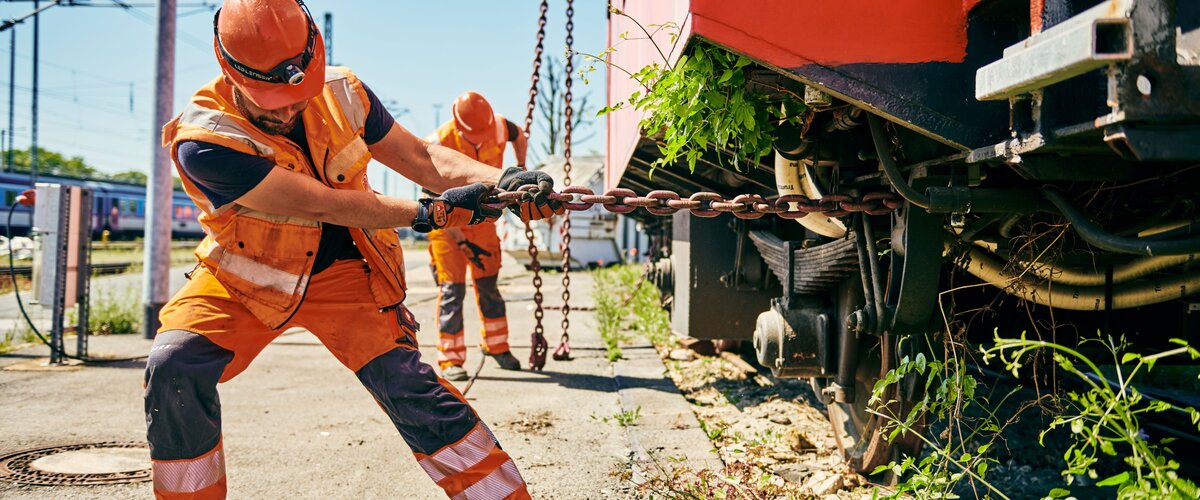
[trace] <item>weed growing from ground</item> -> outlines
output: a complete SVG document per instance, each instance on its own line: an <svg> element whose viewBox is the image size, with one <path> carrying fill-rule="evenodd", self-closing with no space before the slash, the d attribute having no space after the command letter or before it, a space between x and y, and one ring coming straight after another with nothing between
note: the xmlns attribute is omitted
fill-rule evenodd
<svg viewBox="0 0 1200 500"><path fill-rule="evenodd" d="M141 301L137 298L137 293L131 286L116 290L109 288L99 291L93 291L91 295L91 305L89 313L89 329L92 334L128 334L140 331L142 318Z"/></svg>
<svg viewBox="0 0 1200 500"><path fill-rule="evenodd" d="M1041 340L1028 340L1024 334L1018 339L1006 339L996 335L994 346L983 350L985 360L997 359L1016 376L1034 352L1041 350L1051 351L1056 365L1083 383L1086 391L1067 391L1068 409L1056 418L1041 434L1041 441L1050 433L1063 428L1069 429L1071 445L1064 455L1066 467L1062 472L1069 485L1081 477L1098 479L1097 465L1103 456L1120 457L1127 469L1094 483L1101 487L1114 487L1119 498L1200 498L1200 489L1192 482L1178 476L1179 463L1172 459L1173 451L1167 447L1174 439L1170 438L1152 442L1143 431L1142 418L1150 414L1170 412L1189 417L1194 425L1200 422L1200 411L1145 397L1133 382L1140 374L1151 371L1159 360L1174 356L1189 356L1194 360L1200 358L1200 352L1178 338L1171 341L1180 347L1151 355L1129 352L1130 346L1124 338L1103 337L1085 340L1082 344L1099 343L1110 354L1115 371L1113 376L1107 376L1092 358L1073 348ZM1048 495L1055 498L1070 496L1070 490L1057 488Z"/></svg>
<svg viewBox="0 0 1200 500"><path fill-rule="evenodd" d="M0 337L0 353L8 352L30 343L36 342L39 340L29 326L23 322L19 322L12 327Z"/></svg>
<svg viewBox="0 0 1200 500"><path fill-rule="evenodd" d="M640 411L640 405L631 410L625 410L619 411L610 416L602 416L592 415L593 420L598 420L604 423L615 423L623 427L634 426L641 416Z"/></svg>
<svg viewBox="0 0 1200 500"><path fill-rule="evenodd" d="M644 336L655 345L665 345L670 335L670 326L668 313L662 308L658 291L649 283L641 279L641 267L629 265L599 270L594 273L596 290L595 297L596 310L595 315L599 332L606 345L606 354L610 362L622 357L621 346L633 340L629 332Z"/></svg>

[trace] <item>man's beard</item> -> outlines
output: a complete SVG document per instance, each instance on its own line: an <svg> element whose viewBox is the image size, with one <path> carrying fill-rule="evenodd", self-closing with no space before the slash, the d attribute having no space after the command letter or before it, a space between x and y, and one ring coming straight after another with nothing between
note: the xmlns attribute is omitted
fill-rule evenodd
<svg viewBox="0 0 1200 500"><path fill-rule="evenodd" d="M302 117L302 113L297 113L294 117L291 122L286 123L254 116L245 103L246 97L238 90L234 88L233 95L233 99L235 106L241 114L255 126L262 131L272 135L286 135L294 130Z"/></svg>

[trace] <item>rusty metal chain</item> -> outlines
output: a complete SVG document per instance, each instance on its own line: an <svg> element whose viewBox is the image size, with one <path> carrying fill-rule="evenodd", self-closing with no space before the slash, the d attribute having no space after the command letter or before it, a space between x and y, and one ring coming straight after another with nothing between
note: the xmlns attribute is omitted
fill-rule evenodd
<svg viewBox="0 0 1200 500"><path fill-rule="evenodd" d="M535 309L534 313L535 325L531 338L531 349L529 361L530 368L536 371L544 368L548 344L544 336L543 317L544 319L542 286L541 267L538 255L539 251L535 242L535 235L530 222L525 221L525 233L528 243L528 251L531 261L530 267L533 274L532 283L535 291L534 296ZM527 111L524 124L524 134L528 140L533 122L543 57L545 32L547 22L548 0L542 0L540 5L537 36Z"/></svg>
<svg viewBox="0 0 1200 500"><path fill-rule="evenodd" d="M818 199L811 199L803 195L795 194L765 198L759 195L745 194L728 199L715 192L699 192L685 198L670 190L657 190L640 197L630 189L611 189L599 195L585 186L566 185L560 192L549 194L548 199L559 201L569 211L585 211L598 204L611 213L628 214L640 208L655 216L670 216L682 210L689 210L693 216L711 218L730 212L736 217L744 219L758 219L770 214L786 219L800 219L814 212L829 217L841 217L854 213L865 213L869 215L887 215L902 205L902 200L897 194L885 191L869 192L857 197L843 194L828 195ZM519 190L508 192L496 192L485 199L483 205L491 210L500 210L509 205L531 202L537 190L537 186L526 186Z"/></svg>
<svg viewBox="0 0 1200 500"><path fill-rule="evenodd" d="M566 15L566 48L565 75L563 144L564 166L564 185L570 185L572 168L571 157L573 118L572 98L573 70L573 0L567 0ZM571 220L569 215L564 215L561 226L562 280L562 332L559 345L552 357L557 361L570 360L569 328L570 324L570 275L571 253L570 249L571 239Z"/></svg>

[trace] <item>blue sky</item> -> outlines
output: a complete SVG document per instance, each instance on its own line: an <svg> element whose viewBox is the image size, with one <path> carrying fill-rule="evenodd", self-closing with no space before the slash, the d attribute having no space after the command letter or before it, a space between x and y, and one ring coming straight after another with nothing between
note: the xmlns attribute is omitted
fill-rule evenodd
<svg viewBox="0 0 1200 500"><path fill-rule="evenodd" d="M306 2L321 27L325 12L332 12L334 62L352 68L398 116L398 122L421 137L435 129L435 104L441 104L440 119L449 119L449 104L461 91L476 90L487 96L497 110L519 123L524 117L535 36L538 1L513 1L310 0ZM158 132L152 126L155 8L52 7L41 15L39 146L82 157L102 171L147 170ZM201 0L179 0L175 100L176 112L185 104L193 91L220 73L211 49L212 11ZM24 149L30 145L32 55L32 20L17 26L15 147ZM605 46L606 1L582 0L575 2L575 41L577 50L598 54ZM565 0L551 0L545 53L555 56L564 54ZM372 184L397 196L411 195L411 185L398 178L384 180L376 167ZM593 104L604 101L604 79L596 72L587 86L576 80L575 95L589 94ZM10 33L0 33L0 92L7 91ZM32 10L32 1L0 1L0 18L12 18ZM598 121L591 128L594 137L576 146L577 154L602 149L602 122ZM0 128L7 128L7 95L0 93ZM131 5L153 6L154 0L128 0ZM90 0L95 5L111 4L110 0ZM536 127L530 144L539 144Z"/></svg>

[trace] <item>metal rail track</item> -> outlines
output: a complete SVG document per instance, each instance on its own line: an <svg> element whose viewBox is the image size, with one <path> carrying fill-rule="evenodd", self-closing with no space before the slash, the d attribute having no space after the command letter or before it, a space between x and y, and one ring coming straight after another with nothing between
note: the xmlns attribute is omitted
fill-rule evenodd
<svg viewBox="0 0 1200 500"><path fill-rule="evenodd" d="M132 266L133 262L123 262L119 263L91 264L92 274L99 275L118 274L122 273ZM33 266L15 266L11 271L18 276L27 278L32 277ZM0 266L0 277L7 278L10 274L10 269L6 266Z"/></svg>

